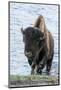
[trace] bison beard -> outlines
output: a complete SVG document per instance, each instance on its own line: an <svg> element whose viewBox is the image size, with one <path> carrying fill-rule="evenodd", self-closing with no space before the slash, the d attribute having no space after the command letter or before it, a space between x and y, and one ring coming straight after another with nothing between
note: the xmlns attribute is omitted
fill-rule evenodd
<svg viewBox="0 0 61 90"><path fill-rule="evenodd" d="M34 56L30 57L29 57L26 55L28 58L29 65L31 66L31 74L41 74L44 67L46 66L46 73L49 74L51 67L53 58L54 50L54 42L53 38L51 34L46 27L45 23L44 18L41 14L36 21L36 22L33 27L29 27L24 30L23 31L23 27L21 30L23 34L23 38L25 45L25 52L26 50L29 51L29 50L32 51L31 56L33 52ZM32 37L33 39L33 32L34 34L34 38L35 38L33 41ZM35 39L37 43L34 44L33 42L34 42ZM38 44L38 45L35 44L39 43ZM34 50L33 48L34 46Z"/></svg>

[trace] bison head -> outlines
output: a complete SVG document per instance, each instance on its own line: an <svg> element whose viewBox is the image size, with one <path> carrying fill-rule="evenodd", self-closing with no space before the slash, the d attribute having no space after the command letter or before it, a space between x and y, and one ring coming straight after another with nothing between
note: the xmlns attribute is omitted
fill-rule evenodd
<svg viewBox="0 0 61 90"><path fill-rule="evenodd" d="M23 36L23 40L25 44L25 55L29 58L35 57L35 55L36 55L38 50L42 47L42 45L44 38L44 34L38 29L40 28L33 27L35 28L31 27L26 28L24 31L22 27L21 29Z"/></svg>

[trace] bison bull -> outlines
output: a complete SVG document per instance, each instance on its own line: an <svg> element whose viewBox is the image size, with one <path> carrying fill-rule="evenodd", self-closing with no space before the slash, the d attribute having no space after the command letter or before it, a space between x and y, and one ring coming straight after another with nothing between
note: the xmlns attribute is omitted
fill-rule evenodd
<svg viewBox="0 0 61 90"><path fill-rule="evenodd" d="M47 30L44 19L42 15L40 15L36 21L36 22L33 27L27 27L24 31L23 28L21 29L23 36L23 40L25 44L25 51L24 49L25 56L27 56L29 64L31 67L31 74L37 74L35 73L40 74L41 74L44 67L46 66L46 73L49 74L51 67L53 58L54 50L54 41L52 36L50 32Z"/></svg>

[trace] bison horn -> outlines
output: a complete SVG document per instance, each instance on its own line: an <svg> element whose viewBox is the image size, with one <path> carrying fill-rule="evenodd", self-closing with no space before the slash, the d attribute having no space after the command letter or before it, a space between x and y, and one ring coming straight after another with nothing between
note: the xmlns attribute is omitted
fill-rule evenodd
<svg viewBox="0 0 61 90"><path fill-rule="evenodd" d="M22 34L24 34L24 31L22 26L21 29Z"/></svg>

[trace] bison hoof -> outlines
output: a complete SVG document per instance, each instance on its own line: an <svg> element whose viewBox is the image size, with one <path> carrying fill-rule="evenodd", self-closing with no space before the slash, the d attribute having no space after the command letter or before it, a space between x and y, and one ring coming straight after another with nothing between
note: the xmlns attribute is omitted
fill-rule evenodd
<svg viewBox="0 0 61 90"><path fill-rule="evenodd" d="M49 75L50 75L50 72L46 71L46 74Z"/></svg>
<svg viewBox="0 0 61 90"><path fill-rule="evenodd" d="M42 70L39 68L37 71L38 74L42 74Z"/></svg>

